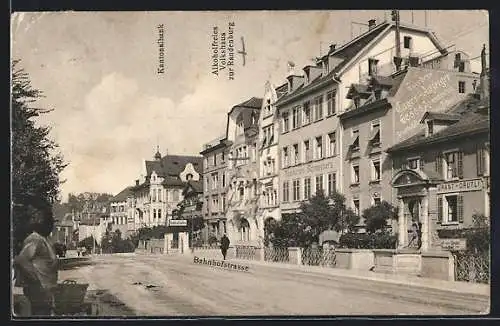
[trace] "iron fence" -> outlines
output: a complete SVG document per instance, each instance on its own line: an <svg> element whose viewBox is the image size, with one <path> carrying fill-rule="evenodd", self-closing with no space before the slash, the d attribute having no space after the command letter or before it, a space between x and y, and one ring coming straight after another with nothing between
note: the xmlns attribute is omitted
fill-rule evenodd
<svg viewBox="0 0 500 326"><path fill-rule="evenodd" d="M489 251L484 253L475 253L467 251L465 252L459 252L453 252L455 263L455 281L462 281L478 283L484 283L489 284L490 280L490 255Z"/></svg>
<svg viewBox="0 0 500 326"><path fill-rule="evenodd" d="M236 259L256 260L256 249L255 247L247 246L236 246L235 249L235 255Z"/></svg>
<svg viewBox="0 0 500 326"><path fill-rule="evenodd" d="M266 261L273 262L277 262L284 263L289 262L289 259L288 248L265 247L264 250L264 260Z"/></svg>
<svg viewBox="0 0 500 326"><path fill-rule="evenodd" d="M332 248L327 248L323 249L321 246L317 248L304 248L302 251L302 264L305 265L313 266L336 267L336 251Z"/></svg>

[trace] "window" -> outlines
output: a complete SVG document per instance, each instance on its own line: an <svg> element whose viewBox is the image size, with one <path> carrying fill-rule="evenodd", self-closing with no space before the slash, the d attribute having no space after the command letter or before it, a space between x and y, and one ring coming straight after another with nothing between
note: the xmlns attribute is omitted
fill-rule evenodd
<svg viewBox="0 0 500 326"><path fill-rule="evenodd" d="M368 70L369 76L373 76L377 75L377 65L379 60L374 59L370 58L369 60L368 58Z"/></svg>
<svg viewBox="0 0 500 326"><path fill-rule="evenodd" d="M433 121L427 121L427 127L428 135L432 135L434 131L434 127L433 129L434 126Z"/></svg>
<svg viewBox="0 0 500 326"><path fill-rule="evenodd" d="M224 213L226 206L226 199L224 195L222 195L222 210Z"/></svg>
<svg viewBox="0 0 500 326"><path fill-rule="evenodd" d="M356 215L359 215L360 213L360 203L359 199L354 199L353 202L353 209Z"/></svg>
<svg viewBox="0 0 500 326"><path fill-rule="evenodd" d="M328 116L332 115L336 113L335 98L335 91L329 91L327 94L327 112Z"/></svg>
<svg viewBox="0 0 500 326"><path fill-rule="evenodd" d="M153 189L152 201L155 202L156 202L156 189Z"/></svg>
<svg viewBox="0 0 500 326"><path fill-rule="evenodd" d="M371 132L370 139L372 146L376 147L380 146L380 120L376 120L371 122Z"/></svg>
<svg viewBox="0 0 500 326"><path fill-rule="evenodd" d="M336 174L334 173L329 173L328 176L328 194L331 195L336 191Z"/></svg>
<svg viewBox="0 0 500 326"><path fill-rule="evenodd" d="M353 165L352 168L352 178L351 182L354 184L358 184L360 180L359 177L359 165Z"/></svg>
<svg viewBox="0 0 500 326"><path fill-rule="evenodd" d="M251 153L251 160L252 162L256 162L257 156L256 149L256 145L257 147L256 143L253 143L252 145L250 155Z"/></svg>
<svg viewBox="0 0 500 326"><path fill-rule="evenodd" d="M376 160L372 161L372 181L378 181L380 180L381 170L380 164L380 160Z"/></svg>
<svg viewBox="0 0 500 326"><path fill-rule="evenodd" d="M462 161L463 157L462 153L458 151L454 151L456 152L449 152L445 154L445 173L446 177L448 180L458 178L462 178L463 172L463 165Z"/></svg>
<svg viewBox="0 0 500 326"><path fill-rule="evenodd" d="M420 159L418 158L411 158L413 159L408 159L408 168L414 170L418 170L419 168L419 163Z"/></svg>
<svg viewBox="0 0 500 326"><path fill-rule="evenodd" d="M309 199L311 196L311 178L307 177L308 178L304 178L304 199Z"/></svg>
<svg viewBox="0 0 500 326"><path fill-rule="evenodd" d="M244 130L244 123L245 122L241 121L237 124L237 135L243 134Z"/></svg>
<svg viewBox="0 0 500 326"><path fill-rule="evenodd" d="M461 53L456 53L455 56L455 61L461 61Z"/></svg>
<svg viewBox="0 0 500 326"><path fill-rule="evenodd" d="M175 202L179 201L179 190L175 189L174 191L173 189L173 201Z"/></svg>
<svg viewBox="0 0 500 326"><path fill-rule="evenodd" d="M412 38L409 36L404 36L404 48L407 49L411 49L412 45Z"/></svg>
<svg viewBox="0 0 500 326"><path fill-rule="evenodd" d="M288 147L283 147L282 151L283 155L282 164L283 168L285 168L289 166L289 160Z"/></svg>
<svg viewBox="0 0 500 326"><path fill-rule="evenodd" d="M241 183L239 187L239 198L240 200L243 199L244 195L244 187L242 183Z"/></svg>
<svg viewBox="0 0 500 326"><path fill-rule="evenodd" d="M489 174L489 152L487 148L486 147L488 146L479 145L477 148L476 154L477 168L477 175L480 176L488 176Z"/></svg>
<svg viewBox="0 0 500 326"><path fill-rule="evenodd" d="M225 153L223 152L221 152L221 163L224 163L225 159Z"/></svg>
<svg viewBox="0 0 500 326"><path fill-rule="evenodd" d="M284 133L289 131L289 114L288 112L284 112L282 116L282 132Z"/></svg>
<svg viewBox="0 0 500 326"><path fill-rule="evenodd" d="M333 132L328 135L329 144L328 149L328 154L329 156L333 156L336 155L336 134L337 133Z"/></svg>
<svg viewBox="0 0 500 326"><path fill-rule="evenodd" d="M323 149L322 139L323 141L322 136L318 136L320 137L316 137L315 141L316 143L316 159L320 159L323 158L323 154L322 147Z"/></svg>
<svg viewBox="0 0 500 326"><path fill-rule="evenodd" d="M352 139L353 141L350 146L352 151L358 151L359 149L359 129L352 129Z"/></svg>
<svg viewBox="0 0 500 326"><path fill-rule="evenodd" d="M294 180L293 181L293 201L299 201L300 199L300 180L298 179Z"/></svg>
<svg viewBox="0 0 500 326"><path fill-rule="evenodd" d="M299 112L300 108L301 107L297 106L292 109L292 129L295 129L299 127L300 126L299 121Z"/></svg>
<svg viewBox="0 0 500 326"><path fill-rule="evenodd" d="M379 206L381 203L381 199L379 195L374 195L373 198L373 205L375 206Z"/></svg>
<svg viewBox="0 0 500 326"><path fill-rule="evenodd" d="M289 200L289 183L288 181L284 181L283 184L283 197L282 201L284 202L288 202Z"/></svg>
<svg viewBox="0 0 500 326"><path fill-rule="evenodd" d="M270 99L267 99L266 102L265 110L265 114L266 116L271 114L271 110Z"/></svg>
<svg viewBox="0 0 500 326"><path fill-rule="evenodd" d="M212 190L214 190L218 188L218 174L216 171L214 174L213 172L211 176L212 178Z"/></svg>
<svg viewBox="0 0 500 326"><path fill-rule="evenodd" d="M263 148L272 144L274 140L274 130L273 125L271 125L264 128L263 129L264 138L263 139Z"/></svg>
<svg viewBox="0 0 500 326"><path fill-rule="evenodd" d="M162 213L161 215L162 211L161 209L158 209L158 214L157 212L158 216L158 219L161 219L162 217Z"/></svg>
<svg viewBox="0 0 500 326"><path fill-rule="evenodd" d="M438 197L438 220L445 224L450 223L456 223L463 222L463 196L454 194L452 194L440 197Z"/></svg>
<svg viewBox="0 0 500 326"><path fill-rule="evenodd" d="M216 160L217 156L215 153L213 156L213 166L216 166L217 164L217 158Z"/></svg>
<svg viewBox="0 0 500 326"><path fill-rule="evenodd" d="M315 180L316 182L315 186L316 194L316 195L323 191L323 175L318 175Z"/></svg>
<svg viewBox="0 0 500 326"><path fill-rule="evenodd" d="M317 121L323 118L323 97L322 95L317 97L314 100L314 107L315 121Z"/></svg>
<svg viewBox="0 0 500 326"><path fill-rule="evenodd" d="M375 97L376 100L380 100L382 97L382 91L381 89L377 89L374 91Z"/></svg>
<svg viewBox="0 0 500 326"><path fill-rule="evenodd" d="M459 93L465 93L465 82L463 81L459 81L458 84Z"/></svg>
<svg viewBox="0 0 500 326"><path fill-rule="evenodd" d="M304 146L304 156L305 162L310 162L312 159L310 144L310 142L311 141L307 140L303 142Z"/></svg>
<svg viewBox="0 0 500 326"><path fill-rule="evenodd" d="M223 188L226 187L226 175L224 172L222 175L222 186Z"/></svg>
<svg viewBox="0 0 500 326"><path fill-rule="evenodd" d="M309 101L305 101L303 105L303 125L309 124L311 121L311 116L310 103Z"/></svg>
<svg viewBox="0 0 500 326"><path fill-rule="evenodd" d="M156 209L153 209L153 219L156 219L157 217L157 213Z"/></svg>
<svg viewBox="0 0 500 326"><path fill-rule="evenodd" d="M294 144L293 147L293 165L296 165L300 163L299 152L299 146L298 144Z"/></svg>

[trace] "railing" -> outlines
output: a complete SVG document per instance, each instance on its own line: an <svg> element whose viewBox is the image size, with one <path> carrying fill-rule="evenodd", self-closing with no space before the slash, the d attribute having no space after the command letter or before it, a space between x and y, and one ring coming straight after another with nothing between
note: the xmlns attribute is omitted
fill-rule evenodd
<svg viewBox="0 0 500 326"><path fill-rule="evenodd" d="M240 259L255 260L256 258L256 249L255 247L247 246L236 246L235 249L235 257L236 259Z"/></svg>
<svg viewBox="0 0 500 326"><path fill-rule="evenodd" d="M463 281L477 283L483 283L490 284L490 252L488 252L477 254L470 252L452 252L455 259L455 281Z"/></svg>
<svg viewBox="0 0 500 326"><path fill-rule="evenodd" d="M324 249L321 247L317 248L304 248L302 251L302 264L305 265L313 266L336 267L336 254L333 248Z"/></svg>
<svg viewBox="0 0 500 326"><path fill-rule="evenodd" d="M268 247L264 248L264 261L275 262L285 263L289 262L289 255L288 248L273 248Z"/></svg>

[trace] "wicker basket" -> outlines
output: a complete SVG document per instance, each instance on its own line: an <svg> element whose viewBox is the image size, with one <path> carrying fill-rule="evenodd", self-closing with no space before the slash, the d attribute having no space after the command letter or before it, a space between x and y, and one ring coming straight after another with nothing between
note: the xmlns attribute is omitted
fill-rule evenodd
<svg viewBox="0 0 500 326"><path fill-rule="evenodd" d="M83 304L84 300L89 284L80 284L73 280L66 280L58 284L54 292L55 314L63 314L76 313L80 312L83 308Z"/></svg>

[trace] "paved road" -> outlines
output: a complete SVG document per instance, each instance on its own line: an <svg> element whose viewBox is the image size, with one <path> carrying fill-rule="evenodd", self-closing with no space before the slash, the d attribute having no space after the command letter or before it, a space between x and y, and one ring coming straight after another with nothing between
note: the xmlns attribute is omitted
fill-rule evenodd
<svg viewBox="0 0 500 326"><path fill-rule="evenodd" d="M270 266L250 266L249 272L234 271L203 265L194 264L192 260L185 257L156 255L138 255L134 256L105 256L93 258L95 264L61 272L61 279L69 277L85 280L90 283L90 289L108 290L138 315L159 316L180 316L195 315L199 316L290 315L450 315L476 314L487 311L488 298L471 295L465 295L438 290L412 288L407 286L306 272L292 269L280 269Z"/></svg>

